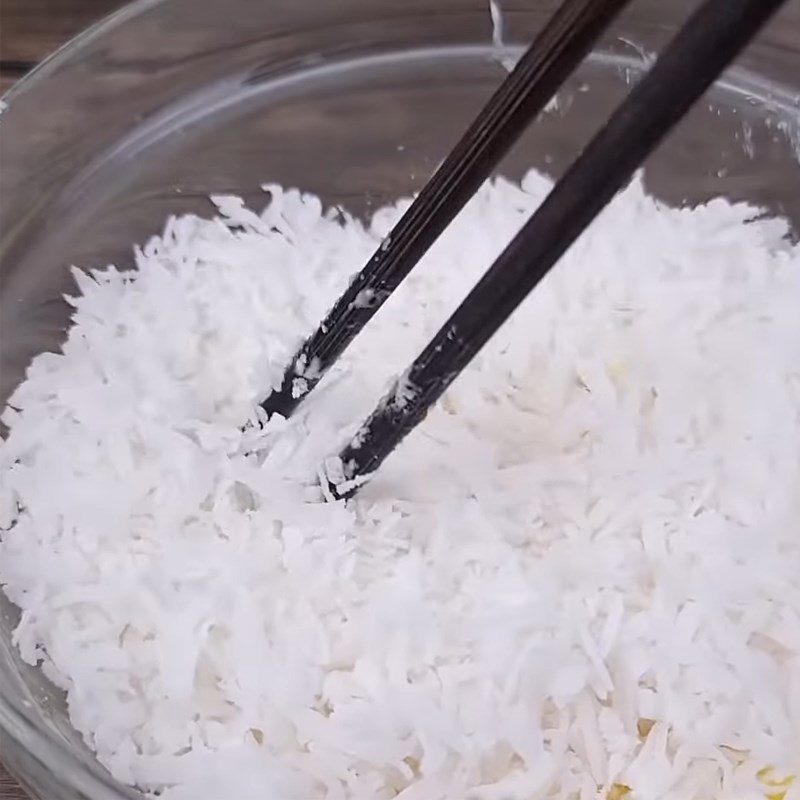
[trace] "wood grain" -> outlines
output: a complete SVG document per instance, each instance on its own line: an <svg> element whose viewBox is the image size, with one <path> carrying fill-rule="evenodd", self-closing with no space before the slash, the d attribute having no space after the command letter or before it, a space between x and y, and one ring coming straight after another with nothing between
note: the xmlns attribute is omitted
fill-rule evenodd
<svg viewBox="0 0 800 800"><path fill-rule="evenodd" d="M119 0L0 0L0 94L5 93L27 70L85 28L122 4ZM0 800L30 800L27 796L0 763Z"/></svg>
<svg viewBox="0 0 800 800"><path fill-rule="evenodd" d="M0 59L4 62L36 62L57 48L74 35L103 16L121 5L120 0L1 0L0 5Z"/></svg>
<svg viewBox="0 0 800 800"><path fill-rule="evenodd" d="M7 772L0 763L0 800L29 800L28 796L24 792Z"/></svg>

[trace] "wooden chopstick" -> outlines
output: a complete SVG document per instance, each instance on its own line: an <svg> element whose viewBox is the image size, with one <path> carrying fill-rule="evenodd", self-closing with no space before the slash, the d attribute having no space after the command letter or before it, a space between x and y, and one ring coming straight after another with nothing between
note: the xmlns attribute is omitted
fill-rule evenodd
<svg viewBox="0 0 800 800"><path fill-rule="evenodd" d="M645 77L634 88L533 215L403 376L404 392L392 388L341 455L347 483L329 488L336 497L350 497L365 477L372 473L424 416L462 370L626 182L655 147L786 0L707 0L681 29ZM402 404L393 399L402 395Z"/></svg>
<svg viewBox="0 0 800 800"><path fill-rule="evenodd" d="M565 0L394 228L317 328L291 360L279 388L272 392L261 405L269 413L279 413L288 417L407 275L469 200L532 120L538 115L613 19L631 0ZM293 391L297 377L305 378L303 396Z"/></svg>

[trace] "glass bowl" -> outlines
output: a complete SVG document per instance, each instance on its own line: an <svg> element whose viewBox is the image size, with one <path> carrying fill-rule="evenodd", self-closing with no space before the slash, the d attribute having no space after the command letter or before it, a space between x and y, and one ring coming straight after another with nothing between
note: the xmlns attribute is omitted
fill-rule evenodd
<svg viewBox="0 0 800 800"><path fill-rule="evenodd" d="M72 289L69 265L130 267L133 245L159 231L167 215L188 212L211 215L208 193L236 193L258 206L265 202L260 185L266 181L301 187L362 217L385 202L418 190L505 74L501 61L518 47L494 48L488 0L139 0L103 21L60 50L9 92L0 125L0 401L3 405L35 353L59 347L70 313L61 296ZM648 162L644 178L652 193L673 204L693 204L717 195L747 200L789 219L795 236L800 227L800 3L793 0ZM503 163L499 172L515 178L532 166L556 177L571 161L695 4L686 0L638 0L624 15ZM0 754L31 795L48 800L134 798L142 795L113 781L69 725L64 697L40 672L19 660L11 639L19 613L0 596ZM528 43L557 4L551 0L501 0L506 42Z"/></svg>

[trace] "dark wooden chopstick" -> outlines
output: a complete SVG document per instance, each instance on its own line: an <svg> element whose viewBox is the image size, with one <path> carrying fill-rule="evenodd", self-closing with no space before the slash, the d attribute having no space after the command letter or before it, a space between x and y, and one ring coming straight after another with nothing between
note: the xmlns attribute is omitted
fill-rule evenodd
<svg viewBox="0 0 800 800"><path fill-rule="evenodd" d="M280 387L271 393L261 405L267 412L289 416L413 268L473 195L532 120L546 105L617 14L631 0L565 0L394 228L327 315L319 327L305 342L290 362ZM293 391L297 377L304 377L302 396Z"/></svg>
<svg viewBox="0 0 800 800"><path fill-rule="evenodd" d="M626 182L654 148L786 0L707 0L681 29L646 76L637 85L467 297L398 382L405 382L401 393L394 386L341 454L347 483L330 487L335 497L350 497L364 477L375 471L396 446L413 429L462 370Z"/></svg>

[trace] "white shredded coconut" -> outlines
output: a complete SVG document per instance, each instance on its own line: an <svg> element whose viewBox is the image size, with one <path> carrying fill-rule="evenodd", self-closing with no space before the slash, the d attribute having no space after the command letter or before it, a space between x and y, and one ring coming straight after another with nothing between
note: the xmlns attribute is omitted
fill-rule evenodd
<svg viewBox="0 0 800 800"><path fill-rule="evenodd" d="M494 47L499 50L504 49L503 34L503 26L502 11L497 0L489 0L489 9L492 26L492 42Z"/></svg>
<svg viewBox="0 0 800 800"><path fill-rule="evenodd" d="M531 172L519 187L501 179L486 185L291 419L267 418L256 406L354 273L373 253L409 201L377 211L369 227L324 211L318 198L270 185L267 209L255 214L234 197L215 197L221 219L177 218L136 254L137 270L74 272L80 290L64 353L37 356L2 417L11 431L0 452L0 581L23 614L14 638L23 656L67 690L71 720L115 777L173 800L544 800L754 800L799 798L800 735L800 250L787 242L787 223L720 199L690 211L662 207L636 182L608 208L351 503L323 502L318 477L346 474L336 454L374 406L391 376L408 365L549 190L550 181Z"/></svg>
<svg viewBox="0 0 800 800"><path fill-rule="evenodd" d="M308 380L304 377L294 378L292 382L292 397L297 398L301 397L308 392Z"/></svg>
<svg viewBox="0 0 800 800"><path fill-rule="evenodd" d="M367 288L359 291L353 303L356 308L370 308L375 302L375 290ZM384 249L382 245L380 249Z"/></svg>
<svg viewBox="0 0 800 800"><path fill-rule="evenodd" d="M516 64L517 59L508 54L503 35L504 26L502 10L497 0L489 0L489 9L492 28L492 43L493 47L498 54L497 59L507 72L511 72Z"/></svg>
<svg viewBox="0 0 800 800"><path fill-rule="evenodd" d="M405 371L392 386L393 397L392 398L392 403L395 408L399 410L403 408L417 396L418 388L411 379L408 371Z"/></svg>

